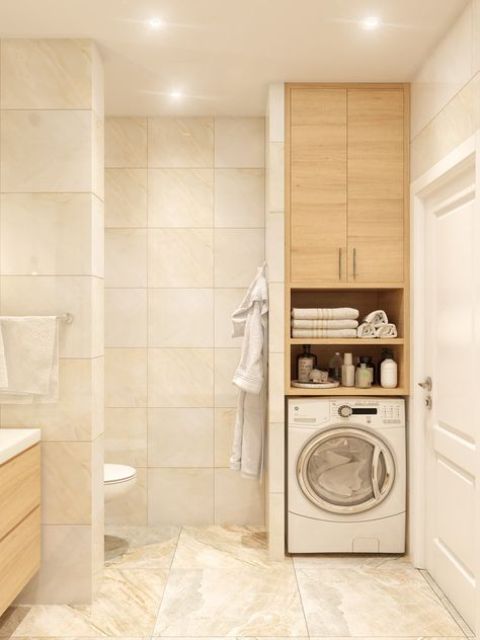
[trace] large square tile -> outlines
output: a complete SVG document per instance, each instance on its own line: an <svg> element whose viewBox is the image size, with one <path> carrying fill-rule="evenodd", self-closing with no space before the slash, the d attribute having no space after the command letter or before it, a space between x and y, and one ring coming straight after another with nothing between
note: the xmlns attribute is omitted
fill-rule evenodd
<svg viewBox="0 0 480 640"><path fill-rule="evenodd" d="M105 503L105 526L119 525L124 526L128 525L145 527L147 523L147 497L148 493L147 480L147 468L136 467L136 480L135 484L128 492L113 499Z"/></svg>
<svg viewBox="0 0 480 640"><path fill-rule="evenodd" d="M167 467L190 468L213 467L214 454L214 413L212 408L162 408L160 409L150 409L148 413L148 441L149 445L148 460L148 467Z"/></svg>
<svg viewBox="0 0 480 640"><path fill-rule="evenodd" d="M177 349L151 349L149 351L149 364L148 397L150 407L213 407L213 349L195 349L191 348Z"/></svg>
<svg viewBox="0 0 480 640"><path fill-rule="evenodd" d="M150 287L174 287L207 288L213 286L213 234L211 229L150 229L148 238L149 242L148 251L148 274Z"/></svg>
<svg viewBox="0 0 480 640"><path fill-rule="evenodd" d="M265 240L265 256L268 266L268 275L270 283L274 282L281 283L285 282L285 218L284 213L267 213L266 217Z"/></svg>
<svg viewBox="0 0 480 640"><path fill-rule="evenodd" d="M234 636L243 637L278 636L287 637L308 635L294 573L290 567L272 568L235 568L230 569L172 570L157 619L154 636Z"/></svg>
<svg viewBox="0 0 480 640"><path fill-rule="evenodd" d="M184 167L182 168L212 167L214 156L214 131L212 118L178 118L157 117L148 119L148 155L149 167L171 168Z"/></svg>
<svg viewBox="0 0 480 640"><path fill-rule="evenodd" d="M279 353L284 351L285 347L285 287L283 283L274 282L270 282L268 286L269 296L268 347L269 351Z"/></svg>
<svg viewBox="0 0 480 640"><path fill-rule="evenodd" d="M225 288L215 289L214 295L215 307L215 347L220 348L239 348L241 344L241 337L232 338L233 327L232 322L232 315L239 307L247 291L243 288L239 288L231 289Z"/></svg>
<svg viewBox="0 0 480 640"><path fill-rule="evenodd" d="M146 169L136 168L106 168L105 173L105 226L114 228L147 227L147 185L148 175Z"/></svg>
<svg viewBox="0 0 480 640"><path fill-rule="evenodd" d="M240 359L240 349L223 349L217 348L215 351L215 407L236 407L239 392L237 387L232 382L233 376L238 366Z"/></svg>
<svg viewBox="0 0 480 640"><path fill-rule="evenodd" d="M245 478L238 472L227 469L217 468L215 472L215 523L222 525L264 525L264 497L265 489L263 483L253 478Z"/></svg>
<svg viewBox="0 0 480 640"><path fill-rule="evenodd" d="M153 227L213 227L213 197L214 173L212 169L180 169L150 169L148 180L149 187L148 202L148 226Z"/></svg>
<svg viewBox="0 0 480 640"><path fill-rule="evenodd" d="M105 287L147 287L147 232L143 229L107 229L105 233Z"/></svg>
<svg viewBox="0 0 480 640"><path fill-rule="evenodd" d="M105 120L105 168L115 167L120 168L147 168L147 119L140 117L107 117Z"/></svg>
<svg viewBox="0 0 480 640"><path fill-rule="evenodd" d="M149 346L154 347L213 347L213 314L214 308L213 289L149 289Z"/></svg>
<svg viewBox="0 0 480 640"><path fill-rule="evenodd" d="M180 527L174 525L159 527L147 527L117 526L109 525L105 532L105 566L117 569L145 569L170 568L180 532Z"/></svg>
<svg viewBox="0 0 480 640"><path fill-rule="evenodd" d="M255 276L257 269L264 263L264 229L216 229L214 242L215 268L215 286L226 288L247 287Z"/></svg>
<svg viewBox="0 0 480 640"><path fill-rule="evenodd" d="M134 467L147 467L147 446L148 442L147 427L147 410L143 408L105 408L105 462L109 463L130 465Z"/></svg>
<svg viewBox="0 0 480 640"><path fill-rule="evenodd" d="M265 194L264 173L263 169L216 169L215 174L215 225L218 229L222 227L235 228L263 228L265 224Z"/></svg>
<svg viewBox="0 0 480 640"><path fill-rule="evenodd" d="M268 187L267 194L267 210L270 212L283 212L285 209L285 168L284 147L284 143L271 143L268 147L268 168L267 183Z"/></svg>
<svg viewBox="0 0 480 640"><path fill-rule="evenodd" d="M237 413L236 408L228 407L215 408L215 467L219 467L228 468L230 464L230 458L232 454L234 427Z"/></svg>
<svg viewBox="0 0 480 640"><path fill-rule="evenodd" d="M106 407L144 407L147 403L147 349L119 348L107 348L105 352L105 397Z"/></svg>
<svg viewBox="0 0 480 640"><path fill-rule="evenodd" d="M105 347L147 347L147 289L138 289L122 288L112 289L106 288L105 293Z"/></svg>
<svg viewBox="0 0 480 640"><path fill-rule="evenodd" d="M214 486L212 469L187 469L149 468L148 473L148 524L155 526L164 524L199 525L213 524L214 515Z"/></svg>
<svg viewBox="0 0 480 640"><path fill-rule="evenodd" d="M264 166L265 130L265 119L261 117L216 117L215 122L215 167L255 168Z"/></svg>

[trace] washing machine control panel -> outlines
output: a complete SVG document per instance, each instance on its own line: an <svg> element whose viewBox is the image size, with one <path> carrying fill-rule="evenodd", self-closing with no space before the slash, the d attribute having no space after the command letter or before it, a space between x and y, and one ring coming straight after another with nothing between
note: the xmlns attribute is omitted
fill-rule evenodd
<svg viewBox="0 0 480 640"><path fill-rule="evenodd" d="M332 401L332 418L339 417L344 419L350 422L354 420L357 422L369 425L380 424L396 426L405 424L404 409L404 404L402 400L385 399L377 401L345 399L341 401Z"/></svg>
<svg viewBox="0 0 480 640"><path fill-rule="evenodd" d="M353 410L350 406L345 404L346 405L341 405L338 409L338 415L342 417L347 418L351 416L353 412Z"/></svg>

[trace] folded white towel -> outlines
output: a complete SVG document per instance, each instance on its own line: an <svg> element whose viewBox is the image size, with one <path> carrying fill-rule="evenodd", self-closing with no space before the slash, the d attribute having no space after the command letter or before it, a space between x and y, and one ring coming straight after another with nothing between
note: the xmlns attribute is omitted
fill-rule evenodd
<svg viewBox="0 0 480 640"><path fill-rule="evenodd" d="M355 320L359 317L359 312L357 309L349 308L292 308L292 316L294 319L317 320L349 319Z"/></svg>
<svg viewBox="0 0 480 640"><path fill-rule="evenodd" d="M21 317L5 316L0 319L0 323L8 381L8 385L0 389L0 403L8 403L55 402L58 397L58 347L57 320L55 316L41 317Z"/></svg>
<svg viewBox="0 0 480 640"><path fill-rule="evenodd" d="M292 327L296 329L354 329L358 327L358 321L354 320L315 320L293 319L292 322Z"/></svg>
<svg viewBox="0 0 480 640"><path fill-rule="evenodd" d="M357 337L357 333L356 329L292 329L292 337L295 338L353 338Z"/></svg>
<svg viewBox="0 0 480 640"><path fill-rule="evenodd" d="M395 324L391 323L382 323L375 325L375 333L376 337L381 338L393 338L397 337L397 329Z"/></svg>
<svg viewBox="0 0 480 640"><path fill-rule="evenodd" d="M372 323L364 322L359 325L359 326L357 330L357 336L360 338L372 338L376 337L375 328L375 327Z"/></svg>
<svg viewBox="0 0 480 640"><path fill-rule="evenodd" d="M388 318L386 312L383 310L374 310L364 317L363 321L375 325L383 323L385 324L388 323Z"/></svg>

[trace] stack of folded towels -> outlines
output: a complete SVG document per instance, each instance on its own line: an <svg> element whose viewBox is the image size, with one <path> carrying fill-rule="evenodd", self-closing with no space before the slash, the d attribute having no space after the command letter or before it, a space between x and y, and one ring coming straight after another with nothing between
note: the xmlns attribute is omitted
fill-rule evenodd
<svg viewBox="0 0 480 640"><path fill-rule="evenodd" d="M395 324L389 322L386 312L382 310L377 310L370 313L364 318L362 323L358 327L357 332L358 338L393 338L397 337L397 329Z"/></svg>
<svg viewBox="0 0 480 640"><path fill-rule="evenodd" d="M357 337L358 320L359 313L358 309L348 308L292 308L292 338L353 338Z"/></svg>

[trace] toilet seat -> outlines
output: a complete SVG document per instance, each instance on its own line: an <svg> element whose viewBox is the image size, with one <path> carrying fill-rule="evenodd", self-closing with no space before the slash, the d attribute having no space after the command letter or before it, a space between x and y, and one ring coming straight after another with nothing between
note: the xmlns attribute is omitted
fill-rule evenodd
<svg viewBox="0 0 480 640"><path fill-rule="evenodd" d="M136 477L136 469L132 467L127 465L111 464L104 464L104 485L114 485L124 483L130 481Z"/></svg>

